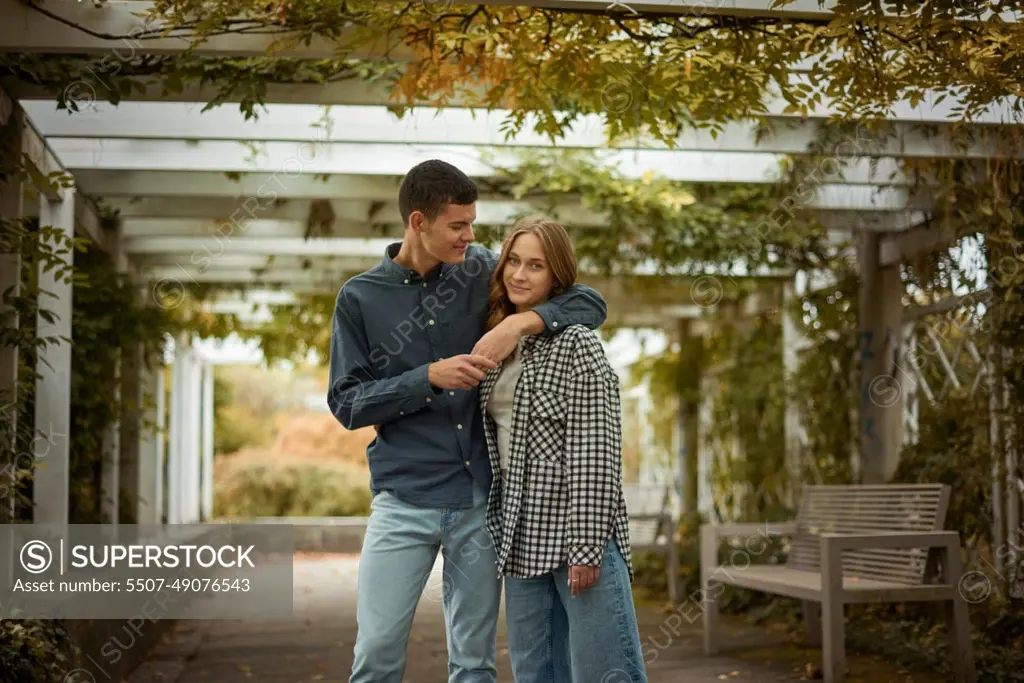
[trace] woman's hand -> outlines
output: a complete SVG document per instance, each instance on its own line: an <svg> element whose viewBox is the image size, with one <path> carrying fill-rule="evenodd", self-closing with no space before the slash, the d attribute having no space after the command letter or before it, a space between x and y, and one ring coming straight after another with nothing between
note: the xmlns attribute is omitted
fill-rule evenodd
<svg viewBox="0 0 1024 683"><path fill-rule="evenodd" d="M569 567L569 585L571 589L571 595L575 597L592 586L596 583L599 575L599 567L587 565L574 565Z"/></svg>

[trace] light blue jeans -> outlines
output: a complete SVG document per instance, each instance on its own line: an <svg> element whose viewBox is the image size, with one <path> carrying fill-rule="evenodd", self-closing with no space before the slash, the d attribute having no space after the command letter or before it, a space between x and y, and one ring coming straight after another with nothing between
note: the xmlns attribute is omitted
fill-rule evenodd
<svg viewBox="0 0 1024 683"><path fill-rule="evenodd" d="M628 570L614 540L607 544L597 583L573 598L568 582L568 568L564 566L543 576L527 579L505 578L506 615L509 647L515 683L647 683Z"/></svg>
<svg viewBox="0 0 1024 683"><path fill-rule="evenodd" d="M357 584L357 634L350 683L401 683L406 665L406 647L416 607L420 599L442 602L446 625L449 661L449 683L495 683L497 674L494 662L501 587L493 545L485 527L486 494L476 490L473 508L462 510L422 508L404 503L385 490L374 497L360 557ZM433 570L439 549L443 557L443 569Z"/></svg>

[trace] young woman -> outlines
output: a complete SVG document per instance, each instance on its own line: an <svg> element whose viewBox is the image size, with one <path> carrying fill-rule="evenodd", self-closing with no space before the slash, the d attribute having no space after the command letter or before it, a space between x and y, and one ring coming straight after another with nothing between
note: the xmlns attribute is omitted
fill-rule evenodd
<svg viewBox="0 0 1024 683"><path fill-rule="evenodd" d="M488 373L479 388L485 431L494 477L489 497L487 527L496 548L498 571L504 574L507 628L510 655L516 683L647 683L631 589L633 575L627 526L627 512L621 486L621 418L618 380L595 333L583 325L572 325L557 335L524 337L514 354ZM488 329L508 315L528 310L576 283L577 266L571 242L563 226L542 217L520 220L506 238L491 283Z"/></svg>

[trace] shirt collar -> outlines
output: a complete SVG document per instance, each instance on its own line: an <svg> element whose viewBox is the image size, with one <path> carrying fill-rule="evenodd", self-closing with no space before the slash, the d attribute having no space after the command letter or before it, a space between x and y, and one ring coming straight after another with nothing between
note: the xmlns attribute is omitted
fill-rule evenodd
<svg viewBox="0 0 1024 683"><path fill-rule="evenodd" d="M418 272L413 269L404 267L394 261L394 257L398 255L402 242L393 242L386 247L383 262L383 267L388 274L407 283L411 282L430 281L447 276L450 271L456 267L450 264L442 263L427 273L426 277L421 276Z"/></svg>

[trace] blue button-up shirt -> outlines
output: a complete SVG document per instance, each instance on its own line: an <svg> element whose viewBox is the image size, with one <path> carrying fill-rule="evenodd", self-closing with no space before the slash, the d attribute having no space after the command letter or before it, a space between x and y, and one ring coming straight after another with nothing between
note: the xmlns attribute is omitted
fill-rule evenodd
<svg viewBox="0 0 1024 683"><path fill-rule="evenodd" d="M499 257L486 248L470 244L463 264L441 264L424 277L394 262L401 243L393 243L387 249L380 265L347 281L337 295L332 330L328 404L338 421L349 430L379 424L379 433L367 448L371 492L387 490L405 502L423 507L466 508L472 505L474 479L484 492L490 489L491 475L476 387L470 391L439 389L428 383L427 365L448 357L469 353L483 334L487 317L489 281ZM594 289L579 284L533 310L545 321L545 334L555 333L574 323L596 329L606 320L606 303Z"/></svg>

